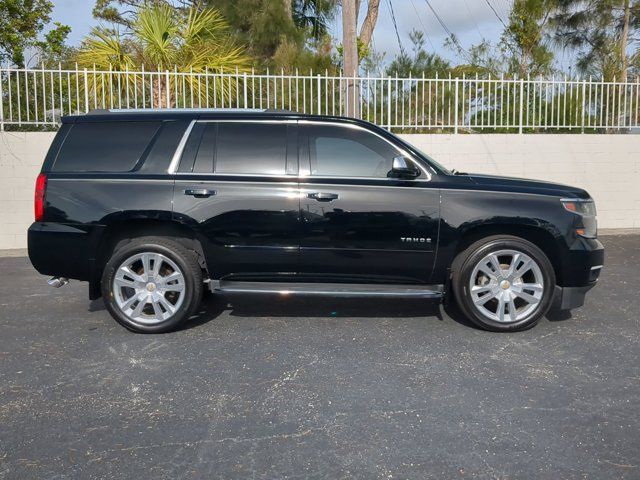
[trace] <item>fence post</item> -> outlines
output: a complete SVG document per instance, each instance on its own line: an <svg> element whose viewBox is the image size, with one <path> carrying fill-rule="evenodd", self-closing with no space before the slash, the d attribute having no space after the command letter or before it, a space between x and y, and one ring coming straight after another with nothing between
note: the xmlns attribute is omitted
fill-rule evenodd
<svg viewBox="0 0 640 480"><path fill-rule="evenodd" d="M520 87L519 110L519 134L523 134L523 125L524 103L524 80L522 77L520 80Z"/></svg>
<svg viewBox="0 0 640 480"><path fill-rule="evenodd" d="M170 74L168 69L166 67L165 72L165 91L166 107L167 109L171 108L170 93Z"/></svg>
<svg viewBox="0 0 640 480"><path fill-rule="evenodd" d="M87 68L84 68L84 79L85 99L85 112L88 113L89 111L89 101L88 80L88 73Z"/></svg>
<svg viewBox="0 0 640 480"><path fill-rule="evenodd" d="M454 134L458 134L458 118L459 88L459 79L457 76L455 79L455 95L454 104L455 102L454 111Z"/></svg>
<svg viewBox="0 0 640 480"><path fill-rule="evenodd" d="M316 90L317 98L317 114L320 115L322 114L321 101L322 97L321 92L321 78L320 74L317 74L317 92Z"/></svg>
<svg viewBox="0 0 640 480"><path fill-rule="evenodd" d="M247 78L247 74L245 71L243 74L243 82L244 86L243 87L244 107L246 110L248 107L248 93Z"/></svg>
<svg viewBox="0 0 640 480"><path fill-rule="evenodd" d="M392 120L391 113L391 78L389 75L387 78L387 112L388 116L387 120L388 124L388 130L391 131Z"/></svg>
<svg viewBox="0 0 640 480"><path fill-rule="evenodd" d="M3 86L2 82L2 80L3 82L1 64L0 67L0 131L4 131L4 97ZM10 75L10 73L8 69L7 70L7 74Z"/></svg>
<svg viewBox="0 0 640 480"><path fill-rule="evenodd" d="M582 80L582 101L581 122L581 133L584 134L585 132L585 121L586 99L586 80Z"/></svg>

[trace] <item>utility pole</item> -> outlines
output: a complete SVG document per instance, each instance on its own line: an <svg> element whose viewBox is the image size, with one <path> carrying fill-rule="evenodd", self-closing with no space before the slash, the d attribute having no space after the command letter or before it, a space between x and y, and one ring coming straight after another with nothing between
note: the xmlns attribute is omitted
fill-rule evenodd
<svg viewBox="0 0 640 480"><path fill-rule="evenodd" d="M293 9L292 0L283 0L284 4L285 12L288 18L291 19L292 19L293 13Z"/></svg>
<svg viewBox="0 0 640 480"><path fill-rule="evenodd" d="M628 60L627 51L629 32L629 28L631 13L631 0L625 0L624 9L623 29L622 32L620 46L621 51L620 51L622 63L622 82L627 82L628 72Z"/></svg>
<svg viewBox="0 0 640 480"><path fill-rule="evenodd" d="M352 117L359 117L359 95L355 77L357 73L358 67L357 30L357 0L342 0L342 16L343 38L343 73L345 77L353 77L347 79L346 94L344 97L346 115Z"/></svg>

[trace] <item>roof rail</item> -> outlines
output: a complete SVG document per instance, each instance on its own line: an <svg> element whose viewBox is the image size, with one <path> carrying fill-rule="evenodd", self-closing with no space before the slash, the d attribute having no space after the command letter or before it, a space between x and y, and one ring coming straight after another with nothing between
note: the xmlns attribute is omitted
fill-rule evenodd
<svg viewBox="0 0 640 480"><path fill-rule="evenodd" d="M188 113L264 113L270 111L263 108L110 108L108 109L98 109L89 111L90 114L97 115L105 115L111 113L156 113L165 112Z"/></svg>
<svg viewBox="0 0 640 480"><path fill-rule="evenodd" d="M173 112L178 113L276 113L295 114L296 112L290 110L280 109L235 108L133 108L129 109L123 108L117 109L99 109L91 110L88 114L97 115L104 115L112 113L157 113L164 112L169 113Z"/></svg>

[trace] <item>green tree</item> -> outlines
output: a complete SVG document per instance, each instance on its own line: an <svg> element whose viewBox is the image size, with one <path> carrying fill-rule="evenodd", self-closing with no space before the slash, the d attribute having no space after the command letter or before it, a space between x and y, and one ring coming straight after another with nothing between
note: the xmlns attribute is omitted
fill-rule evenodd
<svg viewBox="0 0 640 480"><path fill-rule="evenodd" d="M498 77L506 71L505 56L501 49L497 47L485 39L467 49L464 48L453 34L450 38L445 41L445 46L453 50L459 60L458 64L452 68L451 72L453 76L460 77L463 75L470 76L476 75Z"/></svg>
<svg viewBox="0 0 640 480"><path fill-rule="evenodd" d="M584 74L601 76L608 80L616 79L626 81L630 67L637 61L638 52L637 45L640 28L640 0L557 0L557 5L554 9L551 25L555 37L560 45L574 49L578 52L577 67Z"/></svg>
<svg viewBox="0 0 640 480"><path fill-rule="evenodd" d="M41 57L59 54L63 51L65 39L70 31L69 27L56 23L54 28L41 40L37 39L50 20L53 4L50 0L0 0L0 60L8 61L22 68L26 64L25 51L33 47L35 55Z"/></svg>
<svg viewBox="0 0 640 480"><path fill-rule="evenodd" d="M449 62L435 53L428 52L425 47L425 36L423 32L413 30L409 35L412 45L412 52L408 53L404 51L397 55L391 62L386 70L388 75L395 75L397 72L398 77L418 76L424 74L426 78L431 78L437 75L442 76L447 75L452 68Z"/></svg>
<svg viewBox="0 0 640 480"><path fill-rule="evenodd" d="M131 29L136 18L138 9L156 4L165 4L173 7L177 9L188 9L194 7L201 7L202 0L105 0L95 0L95 4L93 10L93 15L96 19L126 27Z"/></svg>
<svg viewBox="0 0 640 480"><path fill-rule="evenodd" d="M336 10L337 0L205 0L207 5L219 9L228 22L239 41L246 44L250 53L262 67L286 67L290 70L296 68L302 69L332 65L331 55L327 55L327 44L332 45L328 35L328 25Z"/></svg>
<svg viewBox="0 0 640 480"><path fill-rule="evenodd" d="M176 70L183 73L203 73L208 70L228 72L247 71L250 64L250 58L245 54L244 49L233 42L229 34L227 23L218 11L210 8L202 9L176 9L165 3L157 3L139 9L124 36L114 29L95 28L89 37L84 40L77 57L80 66L120 72L140 69L143 65L160 70ZM173 97L177 85L167 85L166 77L160 75L153 78L154 106L162 107L175 106L177 99ZM197 76L185 75L184 79L191 91L203 97L207 94ZM121 88L128 88L129 83L139 81L137 75L125 76ZM234 90L238 87L234 79L229 79L224 88L228 90ZM92 82L109 82L102 76L94 76ZM102 92L104 84L90 86L93 91ZM167 105L167 92L171 104ZM170 82L178 81L172 76Z"/></svg>
<svg viewBox="0 0 640 480"><path fill-rule="evenodd" d="M509 18L509 22L503 33L501 43L506 55L508 73L515 74L520 77L547 75L551 73L554 56L552 51L547 44L544 31L550 18L550 12L558 0L515 0Z"/></svg>

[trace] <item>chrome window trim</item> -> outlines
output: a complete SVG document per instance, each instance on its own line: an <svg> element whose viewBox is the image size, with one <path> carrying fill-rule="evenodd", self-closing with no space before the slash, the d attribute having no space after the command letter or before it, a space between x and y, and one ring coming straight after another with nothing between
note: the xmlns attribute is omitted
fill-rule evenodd
<svg viewBox="0 0 640 480"><path fill-rule="evenodd" d="M301 175L299 170L297 175L249 174L199 173L195 174L192 172L176 172L186 144L193 128L196 123L252 123L293 124L316 124L336 126L364 131L373 134L388 144L399 153L414 162L426 176L425 180L419 178L406 181L424 183L432 181L432 176L430 172L426 170L420 162L416 161L415 157L403 149L394 144L376 132L359 125L336 122L313 120L301 120L253 119L194 119L190 123L184 133L173 155L167 172L172 175L195 175L211 177L225 177L229 176L246 177L287 178L298 178L300 182L308 178L331 181L332 180L355 180L398 181L398 179L382 177L361 177L323 176Z"/></svg>
<svg viewBox="0 0 640 480"><path fill-rule="evenodd" d="M217 177L241 177L264 178L276 178L296 180L298 179L298 175L290 174L277 175L275 174L249 174L227 173L205 173L183 172L176 172L172 175L181 176L199 176L216 178Z"/></svg>
<svg viewBox="0 0 640 480"><path fill-rule="evenodd" d="M175 174L182 155L188 139L193 128L197 120L192 120L187 127L174 153L171 161L167 171L170 174Z"/></svg>

